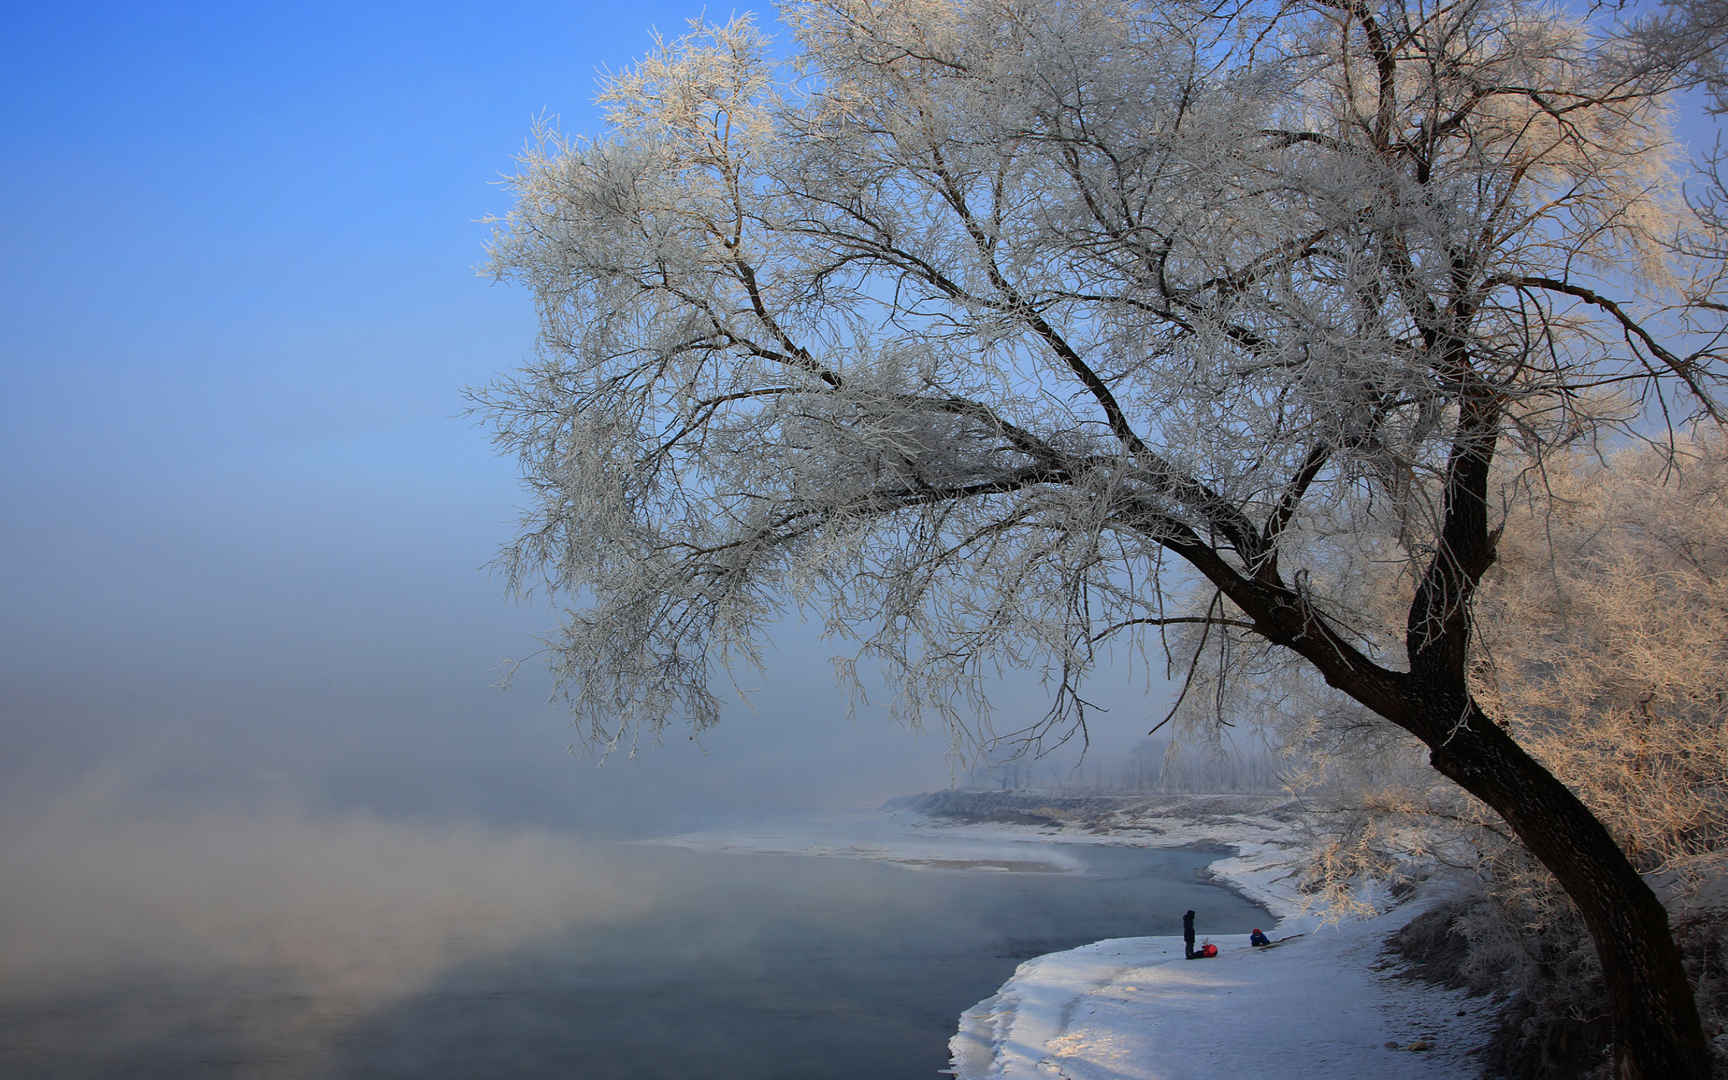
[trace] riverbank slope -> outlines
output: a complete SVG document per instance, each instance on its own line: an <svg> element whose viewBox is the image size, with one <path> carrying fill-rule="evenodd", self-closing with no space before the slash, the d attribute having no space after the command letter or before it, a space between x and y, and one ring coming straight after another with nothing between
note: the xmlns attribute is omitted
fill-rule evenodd
<svg viewBox="0 0 1728 1080"><path fill-rule="evenodd" d="M1294 885L1300 846L1292 804L1270 796L1068 797L1008 792L947 792L898 801L896 806L982 833L1085 834L1095 840L1166 846L1213 841L1235 850L1208 867L1214 877L1265 905L1279 920L1267 930L1280 945L1255 950L1244 935L1209 935L1220 951L1216 959L1186 962L1180 937L1119 938L1027 960L999 991L964 1013L951 1044L953 1072L961 1080L1198 1080L1213 1077L1404 1077L1425 1080L1468 1080L1481 1074L1474 1053L1486 1040L1496 1007L1494 1001L1407 978L1384 951L1386 939L1439 899L1431 890L1394 905L1384 894L1361 897L1381 913L1335 920L1307 910Z"/></svg>

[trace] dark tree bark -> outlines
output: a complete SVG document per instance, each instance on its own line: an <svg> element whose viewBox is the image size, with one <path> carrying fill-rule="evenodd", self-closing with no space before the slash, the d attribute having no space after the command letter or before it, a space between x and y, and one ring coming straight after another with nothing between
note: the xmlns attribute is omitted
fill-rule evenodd
<svg viewBox="0 0 1728 1080"><path fill-rule="evenodd" d="M1711 1076L1711 1054L1665 909L1610 834L1585 804L1481 710L1469 691L1466 674L1472 630L1471 605L1477 584L1493 560L1497 534L1490 528L1486 494L1502 415L1491 396L1465 393L1448 468L1439 544L1413 597L1407 621L1408 673L1386 669L1358 651L1310 605L1302 592L1279 579L1274 560L1260 561L1252 577L1240 572L1197 536L1164 544L1194 565L1253 620L1257 634L1297 652L1314 665L1329 684L1424 742L1434 767L1498 813L1577 905L1595 942L1607 985L1617 1076L1623 1080L1678 1080Z"/></svg>
<svg viewBox="0 0 1728 1080"><path fill-rule="evenodd" d="M1596 945L1605 979L1613 1025L1617 1076L1629 1080L1659 1080L1710 1076L1710 1053L1666 911L1605 828L1566 786L1533 759L1472 701L1439 697L1425 709L1432 766L1498 812L1530 851L1553 874L1580 911Z"/></svg>
<svg viewBox="0 0 1728 1080"><path fill-rule="evenodd" d="M1373 664L1331 636L1317 616L1298 616L1300 596L1289 593L1282 604L1271 601L1272 590L1248 587L1237 577L1228 591L1270 638L1297 650L1319 667L1330 684L1424 741L1436 769L1501 815L1524 845L1553 875L1580 911L1596 945L1607 987L1618 1076L1624 1080L1676 1080L1711 1076L1711 1055L1665 909L1607 830L1581 800L1484 713L1468 693L1461 674L1441 680L1390 671Z"/></svg>
<svg viewBox="0 0 1728 1080"><path fill-rule="evenodd" d="M1407 624L1408 677L1405 715L1391 718L1427 744L1434 767L1497 812L1576 904L1596 944L1608 991L1617 1075L1628 1080L1710 1076L1712 1058L1665 909L1608 831L1581 800L1485 714L1467 690L1467 669L1475 589L1494 558L1497 533L1490 529L1487 496L1502 414L1492 392L1473 383L1465 349L1458 345L1456 367L1464 387L1446 481L1440 543L1413 598Z"/></svg>
<svg viewBox="0 0 1728 1080"><path fill-rule="evenodd" d="M1710 1052L1665 909L1602 824L1577 796L1527 753L1477 705L1466 687L1472 604L1479 581L1493 561L1497 533L1490 530L1487 497L1502 413L1492 393L1472 385L1466 351L1459 347L1457 367L1465 387L1447 472L1440 544L1413 598L1407 625L1407 647L1411 668L1407 691L1409 713L1400 723L1428 745L1433 766L1500 814L1528 849L1554 876L1579 909L1597 947L1607 985L1618 1076L1630 1080L1710 1076Z"/></svg>

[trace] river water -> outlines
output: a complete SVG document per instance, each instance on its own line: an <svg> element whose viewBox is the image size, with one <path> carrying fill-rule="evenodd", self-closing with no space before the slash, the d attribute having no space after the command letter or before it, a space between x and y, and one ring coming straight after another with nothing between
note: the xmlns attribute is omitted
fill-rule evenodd
<svg viewBox="0 0 1728 1080"><path fill-rule="evenodd" d="M1182 911L1196 909L1202 934L1239 933L1270 921L1263 910L1200 877L1217 852L1042 844L1008 869L926 861L920 868L872 859L618 844L597 861L613 899L603 915L547 919L513 934L511 909L479 907L441 933L467 937L469 947L445 949L451 962L428 965L406 956L367 958L366 969L395 965L409 975L366 993L309 979L286 962L279 970L248 952L246 964L138 965L34 993L0 993L0 1075L43 1077L633 1078L737 1078L741 1080L929 1080L948 1064L946 1045L961 1011L994 992L1023 958L1107 937L1179 934ZM1074 869L1059 874L1028 869L1045 860ZM393 915L374 911L382 936Z"/></svg>

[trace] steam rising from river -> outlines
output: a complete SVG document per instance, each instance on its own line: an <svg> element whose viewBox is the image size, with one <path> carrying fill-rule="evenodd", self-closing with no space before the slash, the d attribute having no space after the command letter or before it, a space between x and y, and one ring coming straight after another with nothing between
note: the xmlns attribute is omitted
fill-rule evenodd
<svg viewBox="0 0 1728 1080"><path fill-rule="evenodd" d="M554 831L420 823L283 806L239 812L123 813L123 802L84 794L23 817L0 838L0 1071L6 1075L251 1076L582 1076L597 1080L706 1075L721 1060L737 1075L816 1075L868 1080L932 1075L943 1063L955 1016L1005 979L1018 959L1100 937L1174 933L1183 909L1202 906L1217 932L1255 925L1265 913L1197 878L1209 855L960 835L911 823L801 821L772 829L678 837L656 844L577 840Z"/></svg>
<svg viewBox="0 0 1728 1080"><path fill-rule="evenodd" d="M117 983L159 988L186 980L255 980L288 987L307 1013L300 1022L314 1029L334 1013L347 1023L416 993L467 961L507 951L572 925L620 916L643 901L640 881L626 891L602 854L549 831L423 825L363 816L326 816L290 810L145 818L59 807L0 835L0 860L8 879L0 898L0 1006L101 992ZM283 1065L287 1072L317 1066L305 1058ZM124 1031L90 1034L124 1039Z"/></svg>

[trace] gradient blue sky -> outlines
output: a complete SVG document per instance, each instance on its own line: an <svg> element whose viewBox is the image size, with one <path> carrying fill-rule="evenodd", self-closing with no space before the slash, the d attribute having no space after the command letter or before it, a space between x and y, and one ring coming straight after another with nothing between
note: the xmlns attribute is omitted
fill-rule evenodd
<svg viewBox="0 0 1728 1080"><path fill-rule="evenodd" d="M764 679L754 712L737 708L700 753L676 737L645 761L594 768L563 753L571 732L537 676L507 694L490 688L502 657L527 653L554 616L512 604L482 566L509 533L517 497L513 471L461 413L461 390L527 358L535 325L526 295L475 276L488 230L476 220L509 205L496 185L541 111L560 115L565 130L594 131L594 70L626 65L648 46L650 25L676 34L697 6L498 3L486 5L92 5L14 10L0 130L0 198L7 208L0 323L0 504L0 804L98 791L174 803L279 798L404 814L573 823L638 808L680 790L688 816L726 815L762 799L846 805L945 782L944 736L903 732L876 713L845 724L821 652L788 650Z"/></svg>

